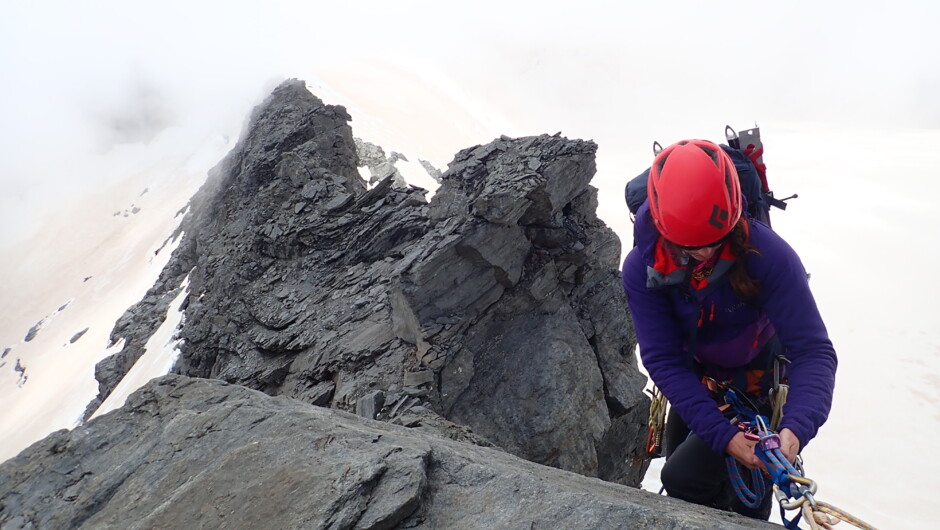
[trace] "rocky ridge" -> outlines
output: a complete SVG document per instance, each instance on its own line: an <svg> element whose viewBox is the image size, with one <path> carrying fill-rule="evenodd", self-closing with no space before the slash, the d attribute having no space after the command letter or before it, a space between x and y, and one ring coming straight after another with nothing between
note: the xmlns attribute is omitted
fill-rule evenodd
<svg viewBox="0 0 940 530"><path fill-rule="evenodd" d="M126 407L101 416L71 431L60 430L0 466L0 525L9 530L33 528L351 528L360 529L417 528L703 528L772 528L776 526L591 478L534 464L494 449L475 446L282 397L273 397L225 382L170 375L153 380L129 398Z"/></svg>
<svg viewBox="0 0 940 530"><path fill-rule="evenodd" d="M394 186L391 174L370 189L358 174L355 144L345 110L321 102L298 81L284 83L255 111L245 137L215 169L180 226L184 237L156 286L116 324L111 340L126 339L124 351L96 367L103 399L138 357L186 275L190 281L178 374L220 379L277 395L432 430L476 443L497 445L530 460L637 486L645 468L641 441L648 404L633 354L635 341L618 280L619 239L596 216L596 190L588 184L594 173L594 143L553 136L498 140L458 152L430 204L420 188Z"/></svg>

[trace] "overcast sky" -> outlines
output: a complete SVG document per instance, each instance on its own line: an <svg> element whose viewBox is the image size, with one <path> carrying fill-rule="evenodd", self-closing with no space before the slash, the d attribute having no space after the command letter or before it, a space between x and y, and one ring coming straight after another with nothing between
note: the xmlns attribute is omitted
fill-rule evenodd
<svg viewBox="0 0 940 530"><path fill-rule="evenodd" d="M726 122L744 126L756 120L765 126L776 121L838 123L862 127L940 127L940 40L936 37L940 3L927 1L828 3L802 1L781 3L768 8L711 2L646 2L631 8L624 2L540 2L480 1L465 4L425 1L375 2L219 2L33 1L4 0L0 22L0 116L4 117L0 134L0 245L31 229L29 220L38 205L76 197L82 190L101 185L170 149L184 149L206 134L228 132L278 82L286 77L327 78L377 65L407 72L397 82L432 82L481 114L480 143L497 134L517 135L562 132L567 136L595 139L606 153L648 150L651 138L669 142L685 136L715 136ZM359 77L359 91L380 100L386 76ZM446 116L422 116L416 108L409 115L430 130L452 127Z"/></svg>

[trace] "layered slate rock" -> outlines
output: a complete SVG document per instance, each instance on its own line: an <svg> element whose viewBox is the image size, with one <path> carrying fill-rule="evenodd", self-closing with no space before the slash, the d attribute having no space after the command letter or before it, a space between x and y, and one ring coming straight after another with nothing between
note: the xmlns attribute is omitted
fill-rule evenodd
<svg viewBox="0 0 940 530"><path fill-rule="evenodd" d="M116 324L111 341L125 340L123 351L96 367L102 400L137 359L188 275L189 285L177 373L219 379L275 395L348 411L482 445L495 445L529 460L636 486L646 466L643 448L648 405L634 355L635 340L618 275L619 239L596 217L597 191L588 184L594 173L595 143L548 135L516 139L505 138L458 152L430 204L421 188L393 186L392 175L369 188L360 176L349 116L342 107L324 105L297 80L281 84L255 112L241 141L212 172L181 223L182 240L154 288Z"/></svg>
<svg viewBox="0 0 940 530"><path fill-rule="evenodd" d="M400 160L408 161L406 157L400 153L392 152L387 158L384 151L380 146L365 141L358 138L354 138L357 153L359 160L360 167L365 166L370 173L369 184L374 184L391 176L393 185L399 187L406 187L407 183L395 166L395 163Z"/></svg>
<svg viewBox="0 0 940 530"><path fill-rule="evenodd" d="M498 450L465 444L430 434L265 394L219 381L168 376L153 380L129 398L126 406L69 431L58 431L0 466L0 527L10 530L33 528L338 528L382 529L397 528L773 528L770 524L528 462Z"/></svg>

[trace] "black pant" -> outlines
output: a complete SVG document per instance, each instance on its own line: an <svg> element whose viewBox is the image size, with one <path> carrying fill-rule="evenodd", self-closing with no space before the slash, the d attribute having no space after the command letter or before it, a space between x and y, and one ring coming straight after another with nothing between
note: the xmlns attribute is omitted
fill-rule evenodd
<svg viewBox="0 0 940 530"><path fill-rule="evenodd" d="M730 482L725 462L727 455L715 453L701 438L693 434L689 436L689 428L673 408L669 414L663 441L666 461L661 472L661 481L669 496L698 504L734 512L757 519L768 520L772 504L772 487L768 487L766 494L757 508L749 508L743 504L737 496ZM750 488L750 471L741 474Z"/></svg>

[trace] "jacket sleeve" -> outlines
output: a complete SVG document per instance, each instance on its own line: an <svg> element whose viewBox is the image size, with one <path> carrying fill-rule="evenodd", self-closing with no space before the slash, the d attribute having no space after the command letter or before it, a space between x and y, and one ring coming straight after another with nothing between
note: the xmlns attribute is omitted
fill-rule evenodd
<svg viewBox="0 0 940 530"><path fill-rule="evenodd" d="M760 304L773 324L789 358L788 375L790 390L780 428L790 428L805 447L826 420L831 407L837 364L837 357L809 286L806 272L797 254L784 240L770 230L759 228L763 241L757 244L762 253L749 260L752 275L761 280Z"/></svg>
<svg viewBox="0 0 940 530"><path fill-rule="evenodd" d="M624 261L622 273L623 284L636 331L643 364L652 379L689 427L718 454L724 455L727 444L738 431L720 412L693 370L689 353L683 348L682 341L683 332L665 292L646 288L646 266L638 249L634 248Z"/></svg>

